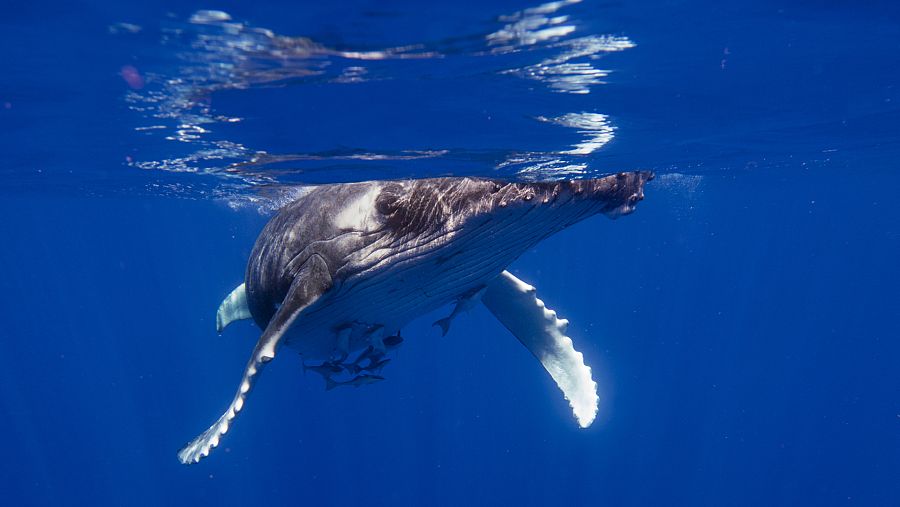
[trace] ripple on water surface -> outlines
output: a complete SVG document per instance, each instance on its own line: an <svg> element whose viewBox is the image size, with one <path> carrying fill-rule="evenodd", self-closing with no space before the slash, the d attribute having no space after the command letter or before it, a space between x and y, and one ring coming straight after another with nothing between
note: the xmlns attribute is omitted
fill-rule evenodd
<svg viewBox="0 0 900 507"><path fill-rule="evenodd" d="M615 120L597 109L589 98L613 71L600 65L602 56L636 46L624 35L591 33L586 23L566 12L580 0L563 0L489 18L483 26L494 26L483 33L467 33L436 41L415 42L396 47L352 48L299 35L284 35L240 20L218 9L197 11L186 20L169 22L159 28L159 42L166 64L140 72L132 66L121 73L131 89L124 100L143 120L136 130L161 157L134 157L129 164L138 169L171 173L199 173L213 178L204 191L233 205L276 206L294 192L289 187L301 183L449 174L531 179L580 177L611 172L600 168L598 152L616 136ZM121 22L109 28L113 36L129 36L148 29ZM167 188L171 192L192 192L189 183ZM380 101L384 97L396 102L396 106ZM285 115L294 123L285 129Z"/></svg>

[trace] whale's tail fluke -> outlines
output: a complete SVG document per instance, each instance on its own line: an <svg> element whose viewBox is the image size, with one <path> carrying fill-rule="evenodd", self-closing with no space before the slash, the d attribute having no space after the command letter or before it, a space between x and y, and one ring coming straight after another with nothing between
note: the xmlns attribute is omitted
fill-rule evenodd
<svg viewBox="0 0 900 507"><path fill-rule="evenodd" d="M223 300L218 309L216 317L216 322L217 332L221 334L226 327L233 321L251 318L251 314L248 306L245 285L242 283L237 287Z"/></svg>

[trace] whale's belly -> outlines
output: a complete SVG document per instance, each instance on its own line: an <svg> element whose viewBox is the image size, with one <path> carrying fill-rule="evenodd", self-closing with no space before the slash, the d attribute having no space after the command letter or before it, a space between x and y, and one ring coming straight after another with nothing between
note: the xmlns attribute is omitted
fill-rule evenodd
<svg viewBox="0 0 900 507"><path fill-rule="evenodd" d="M348 279L345 284L334 289L299 317L286 336L288 346L298 351L307 360L328 360L364 348L385 337L394 335L411 320L450 303L473 292L501 272L504 266L492 265L463 274L449 266L442 269L393 269L358 279Z"/></svg>
<svg viewBox="0 0 900 507"><path fill-rule="evenodd" d="M344 280L299 317L286 336L288 346L300 352L306 360L326 360L366 347L375 340L395 334L411 320L456 300L470 296L498 275L523 252L544 235L523 233L524 222L511 220L504 225L496 216L489 220L445 237L443 246L401 260L363 271Z"/></svg>

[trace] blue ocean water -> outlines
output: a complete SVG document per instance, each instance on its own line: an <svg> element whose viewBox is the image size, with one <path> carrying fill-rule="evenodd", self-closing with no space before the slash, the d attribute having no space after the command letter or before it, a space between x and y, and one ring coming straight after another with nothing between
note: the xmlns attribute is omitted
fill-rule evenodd
<svg viewBox="0 0 900 507"><path fill-rule="evenodd" d="M900 171L900 10L892 2L790 1L530 1L155 2L143 4L101 1L5 3L0 23L0 239L0 340L0 434L5 437L0 479L3 505L900 505L900 267ZM638 169L656 171L636 212L613 222L598 216L555 235L521 257L510 269L565 318L599 385L600 411L591 428L579 429L556 386L524 348L481 307L459 317L446 337L430 324L448 310L421 318L404 329L405 342L378 385L329 391L288 352L266 368L243 413L218 449L197 466L179 465L174 452L224 410L260 330L246 321L215 335L215 308L242 278L248 253L268 216L302 184L448 175L474 175L526 180L580 178Z"/></svg>

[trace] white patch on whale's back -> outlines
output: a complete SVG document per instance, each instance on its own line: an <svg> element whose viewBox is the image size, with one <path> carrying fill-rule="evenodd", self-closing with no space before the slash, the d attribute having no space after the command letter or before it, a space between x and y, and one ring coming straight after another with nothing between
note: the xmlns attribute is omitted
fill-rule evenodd
<svg viewBox="0 0 900 507"><path fill-rule="evenodd" d="M350 230L364 232L368 232L377 226L374 215L376 213L375 206L375 202L381 191L381 185L373 183L366 192L344 207L334 220L335 225L342 230Z"/></svg>

